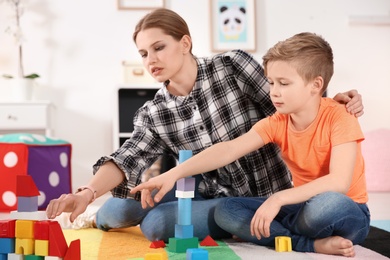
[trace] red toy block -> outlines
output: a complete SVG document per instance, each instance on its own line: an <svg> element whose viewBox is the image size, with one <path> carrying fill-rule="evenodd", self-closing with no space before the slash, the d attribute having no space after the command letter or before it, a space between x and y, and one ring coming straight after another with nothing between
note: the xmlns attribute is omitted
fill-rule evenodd
<svg viewBox="0 0 390 260"><path fill-rule="evenodd" d="M40 193L34 181L30 175L17 175L16 178L17 178L16 183L16 196L27 197L39 196L41 194Z"/></svg>
<svg viewBox="0 0 390 260"><path fill-rule="evenodd" d="M54 221L53 221L49 223L49 255L52 256L64 257L68 249L68 248L65 237L64 236L61 228L58 222Z"/></svg>
<svg viewBox="0 0 390 260"><path fill-rule="evenodd" d="M208 235L204 240L200 242L200 245L203 246L219 246L217 242L212 238L210 238L212 237Z"/></svg>
<svg viewBox="0 0 390 260"><path fill-rule="evenodd" d="M51 221L36 221L34 224L34 239L41 240L49 240L49 225Z"/></svg>
<svg viewBox="0 0 390 260"><path fill-rule="evenodd" d="M3 238L14 238L15 236L15 226L16 220L0 220L0 237Z"/></svg>
<svg viewBox="0 0 390 260"><path fill-rule="evenodd" d="M71 242L64 258L64 260L81 260L81 250L80 239L78 239Z"/></svg>
<svg viewBox="0 0 390 260"><path fill-rule="evenodd" d="M150 248L162 248L166 247L166 245L164 241L162 240L157 240L159 241L154 241L150 244Z"/></svg>

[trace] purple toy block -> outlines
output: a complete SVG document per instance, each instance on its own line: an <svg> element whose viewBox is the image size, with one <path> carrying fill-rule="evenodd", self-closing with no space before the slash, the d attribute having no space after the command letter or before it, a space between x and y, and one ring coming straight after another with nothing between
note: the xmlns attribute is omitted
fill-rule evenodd
<svg viewBox="0 0 390 260"><path fill-rule="evenodd" d="M195 189L195 178L191 177L186 177L188 178L182 178L178 180L177 179L176 186L176 190L181 191L194 191Z"/></svg>
<svg viewBox="0 0 390 260"><path fill-rule="evenodd" d="M175 224L175 233L174 233L176 238L192 238L193 236L193 231L194 229L193 225L181 225Z"/></svg>
<svg viewBox="0 0 390 260"><path fill-rule="evenodd" d="M15 238L0 238L0 254L4 254L13 253L15 252Z"/></svg>
<svg viewBox="0 0 390 260"><path fill-rule="evenodd" d="M208 251L204 249L200 248L189 248L191 249L187 249L186 254L186 259L189 260L208 260Z"/></svg>
<svg viewBox="0 0 390 260"><path fill-rule="evenodd" d="M18 202L17 211L20 212L34 212L38 210L38 196L26 197L19 196L18 198Z"/></svg>

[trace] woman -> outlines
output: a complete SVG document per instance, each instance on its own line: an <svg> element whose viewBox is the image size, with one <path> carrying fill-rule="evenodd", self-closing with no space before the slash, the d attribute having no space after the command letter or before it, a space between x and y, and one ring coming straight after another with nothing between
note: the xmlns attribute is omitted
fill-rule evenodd
<svg viewBox="0 0 390 260"><path fill-rule="evenodd" d="M47 218L53 218L64 212L72 212L69 221L73 222L93 200L111 190L114 197L110 199L99 209L93 222L100 229L105 230L140 225L145 236L150 240L167 240L174 235L174 226L176 222L177 203L172 193L151 210L137 200L141 196L130 197L130 189L141 183L141 175L149 167L165 152L177 158L180 150L192 150L195 155L215 143L233 139L247 132L253 124L263 118L273 114L275 110L268 94L269 90L261 65L246 52L237 50L221 54L208 58L197 58L192 53L192 42L187 24L178 14L168 9L156 9L140 20L135 29L133 38L146 69L157 81L164 83L153 100L147 102L137 112L134 119L134 130L132 136L119 149L109 156L102 157L94 166L94 175L87 186L79 188L77 194L68 194L51 201L47 208ZM192 216L195 236L201 239L209 235L216 239L230 236L216 224L213 217L215 205L220 201L232 196L243 196L248 197L269 196L278 191L291 187L291 183L289 171L279 156L279 152L275 145L270 144L226 166L211 172L203 173L197 180L198 189L192 204ZM357 116L364 114L360 95L353 90L343 94L338 94L335 99L346 104L347 110Z"/></svg>

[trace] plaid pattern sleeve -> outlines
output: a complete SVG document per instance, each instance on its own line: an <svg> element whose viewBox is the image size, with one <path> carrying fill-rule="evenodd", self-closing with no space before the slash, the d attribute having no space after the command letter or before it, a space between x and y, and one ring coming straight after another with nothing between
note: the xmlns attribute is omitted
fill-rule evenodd
<svg viewBox="0 0 390 260"><path fill-rule="evenodd" d="M131 138L126 141L121 147L110 156L102 157L94 166L94 173L107 160L113 160L126 175L126 180L113 190L113 195L119 197L127 197L130 189L140 183L141 175L165 150L177 158L179 150L192 150L194 154L198 153L216 143L233 139L247 132L259 120L276 112L269 97L269 88L261 66L250 54L240 50L236 50L214 56L210 58L196 58L198 65L198 75L192 91L186 96L174 96L169 93L165 86L160 89L153 100L148 102L137 111L134 120L135 129ZM275 145L269 144L261 149L251 153L226 166L211 172L203 173L203 179L198 190L206 197L237 196L268 196L277 191L291 187L290 173L279 155L279 151Z"/></svg>

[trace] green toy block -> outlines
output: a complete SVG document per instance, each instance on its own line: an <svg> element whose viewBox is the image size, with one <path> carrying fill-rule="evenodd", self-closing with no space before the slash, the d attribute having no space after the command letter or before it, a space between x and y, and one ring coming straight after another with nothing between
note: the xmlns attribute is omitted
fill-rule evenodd
<svg viewBox="0 0 390 260"><path fill-rule="evenodd" d="M169 251L179 253L185 253L187 249L192 248L198 248L199 241L197 237L193 237L191 238L169 238L168 252Z"/></svg>

